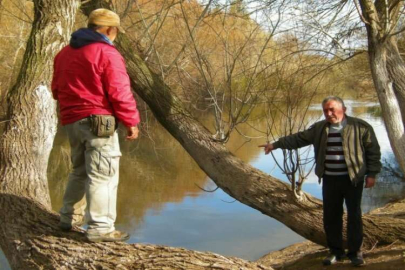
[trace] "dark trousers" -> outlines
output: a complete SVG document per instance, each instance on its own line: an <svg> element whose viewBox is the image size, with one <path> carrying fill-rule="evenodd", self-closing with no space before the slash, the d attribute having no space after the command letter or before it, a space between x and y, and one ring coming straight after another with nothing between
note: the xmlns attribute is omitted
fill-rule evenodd
<svg viewBox="0 0 405 270"><path fill-rule="evenodd" d="M342 233L343 225L343 203L345 200L347 211L347 234L348 256L354 256L361 249L363 238L363 229L362 220L361 201L364 181L359 182L355 187L348 176L331 176L325 175L323 178L323 185L322 189L323 199L323 214L324 228L327 239L327 244L331 253L339 256L344 254Z"/></svg>

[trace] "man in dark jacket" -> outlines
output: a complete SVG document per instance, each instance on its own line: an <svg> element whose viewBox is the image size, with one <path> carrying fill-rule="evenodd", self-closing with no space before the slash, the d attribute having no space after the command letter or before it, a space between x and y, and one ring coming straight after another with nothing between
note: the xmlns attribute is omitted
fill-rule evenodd
<svg viewBox="0 0 405 270"><path fill-rule="evenodd" d="M133 95L130 88L130 83L123 58L112 43L117 35L118 31L124 32L120 26L120 17L115 13L106 9L96 9L89 15L88 28L80 29L72 34L70 44L62 49L55 58L52 86L53 97L59 102L61 123L66 129L71 147L71 157L73 170L70 174L68 183L63 200L63 206L60 211L61 217L59 227L64 230L69 230L83 220L84 211L86 207L88 228L86 234L89 241L95 242L106 241L124 241L129 239L129 234L115 229L116 207L120 151L117 133L114 122L119 121L127 128L127 140L135 140L138 136L138 125L140 118ZM86 196L87 207L81 201ZM110 131L105 134L98 131Z"/></svg>
<svg viewBox="0 0 405 270"><path fill-rule="evenodd" d="M344 259L345 255L343 247L342 231L343 223L343 204L345 200L348 216L347 230L348 234L348 251L347 255L355 267L365 264L361 251L361 247L363 239L361 201L364 182L366 188L374 187L376 174L381 170L380 153L379 145L372 127L363 120L345 115L346 108L342 99L333 96L325 99L322 103L325 120L317 122L307 130L288 136L279 138L277 142L262 145L266 155L276 148L287 149L295 149L313 144L314 148L316 165L315 170L316 175L323 180L322 195L323 195L324 227L330 254L323 262L324 265L330 265Z"/></svg>

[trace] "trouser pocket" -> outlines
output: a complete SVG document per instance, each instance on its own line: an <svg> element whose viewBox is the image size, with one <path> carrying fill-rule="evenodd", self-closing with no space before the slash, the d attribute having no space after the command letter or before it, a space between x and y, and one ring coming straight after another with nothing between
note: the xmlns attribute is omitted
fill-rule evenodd
<svg viewBox="0 0 405 270"><path fill-rule="evenodd" d="M96 150L91 150L87 155L86 159L88 159L86 163L87 163L87 172L90 174L100 174L104 176L114 176L118 172L119 168L119 160L122 153L114 151L109 152L105 152Z"/></svg>
<svg viewBox="0 0 405 270"><path fill-rule="evenodd" d="M106 233L114 230L114 224L116 217L116 206L117 192L119 173L119 159L121 155L120 151L115 152L113 151L105 152L93 149L87 153L89 160L86 159L88 170L88 179L86 187L86 197L88 201L88 232L95 231L102 233Z"/></svg>

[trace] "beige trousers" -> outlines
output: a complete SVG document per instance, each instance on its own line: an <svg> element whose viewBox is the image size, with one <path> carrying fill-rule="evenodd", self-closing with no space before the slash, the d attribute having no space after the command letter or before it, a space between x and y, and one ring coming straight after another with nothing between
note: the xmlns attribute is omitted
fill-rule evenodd
<svg viewBox="0 0 405 270"><path fill-rule="evenodd" d="M87 233L90 234L107 233L115 230L114 224L116 217L116 211L117 191L119 176L119 159L121 155L117 131L113 136L107 137L97 137L91 132L89 120L86 118L65 126L68 135L71 148L71 161L73 166L72 171L69 176L67 187L63 199L63 205L60 211L61 217L61 222L66 223L73 224L78 220L82 220L85 212L88 226ZM83 202L84 196L86 197L87 205Z"/></svg>

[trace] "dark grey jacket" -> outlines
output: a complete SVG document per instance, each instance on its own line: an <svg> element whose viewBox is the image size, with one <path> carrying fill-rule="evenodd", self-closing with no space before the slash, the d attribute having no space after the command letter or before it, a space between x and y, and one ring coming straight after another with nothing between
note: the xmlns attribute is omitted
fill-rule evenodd
<svg viewBox="0 0 405 270"><path fill-rule="evenodd" d="M343 148L345 159L347 165L350 179L355 183L364 180L365 175L374 177L381 169L380 157L381 158L380 148L373 129L368 123L363 120L357 118L346 116L347 123L342 132ZM330 124L325 120L316 123L307 130L288 136L280 138L277 142L273 143L274 148L291 149L295 149L313 144L314 148L316 166L315 173L321 179L325 171L324 164L326 153L326 146L329 129Z"/></svg>

